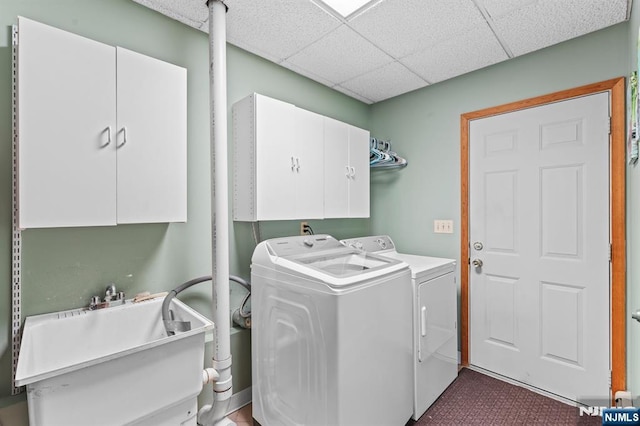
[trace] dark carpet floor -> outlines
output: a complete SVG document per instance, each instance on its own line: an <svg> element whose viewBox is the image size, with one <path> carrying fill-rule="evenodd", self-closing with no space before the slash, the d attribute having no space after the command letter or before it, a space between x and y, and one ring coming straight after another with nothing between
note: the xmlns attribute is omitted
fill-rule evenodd
<svg viewBox="0 0 640 426"><path fill-rule="evenodd" d="M507 383L469 369L464 368L459 373L458 377L418 421L410 421L406 426L445 425L553 425L601 425L601 417L580 416L578 408L541 395L524 388Z"/></svg>

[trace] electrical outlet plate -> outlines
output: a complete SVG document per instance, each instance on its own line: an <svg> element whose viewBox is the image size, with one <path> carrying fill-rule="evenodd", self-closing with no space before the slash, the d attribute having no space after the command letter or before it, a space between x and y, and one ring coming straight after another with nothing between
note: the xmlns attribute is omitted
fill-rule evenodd
<svg viewBox="0 0 640 426"><path fill-rule="evenodd" d="M449 234L453 233L453 220L434 220L434 233L449 233Z"/></svg>
<svg viewBox="0 0 640 426"><path fill-rule="evenodd" d="M300 235L306 235L305 232L305 227L308 226L308 222L304 221L303 221L301 222L300 223Z"/></svg>

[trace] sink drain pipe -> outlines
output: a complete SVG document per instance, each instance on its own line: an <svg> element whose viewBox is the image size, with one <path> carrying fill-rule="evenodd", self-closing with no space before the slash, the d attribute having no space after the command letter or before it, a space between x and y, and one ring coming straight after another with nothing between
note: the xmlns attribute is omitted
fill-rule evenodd
<svg viewBox="0 0 640 426"><path fill-rule="evenodd" d="M213 385L213 403L201 408L198 413L198 425L236 425L232 421L225 417L229 407L232 390L230 334L229 281L229 218L227 130L226 30L226 5L220 0L209 0L207 4L209 11L210 103L211 163L213 169L211 174L212 196L211 212L212 216L212 298L213 319L215 324L214 332L213 367L220 376Z"/></svg>

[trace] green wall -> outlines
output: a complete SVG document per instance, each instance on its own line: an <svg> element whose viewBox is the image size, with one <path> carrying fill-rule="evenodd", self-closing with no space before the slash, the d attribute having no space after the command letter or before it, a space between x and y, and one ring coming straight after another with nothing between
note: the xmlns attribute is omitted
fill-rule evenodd
<svg viewBox="0 0 640 426"><path fill-rule="evenodd" d="M111 45L117 45L188 68L188 221L184 224L150 224L95 228L53 229L27 230L23 232L23 316L87 306L91 294L103 294L106 285L112 281L130 297L139 292L168 290L193 277L211 274L211 253L208 40L207 35L170 19L128 0L2 0L0 7L0 181L0 314L0 408L21 398L10 398L11 374L10 302L11 298L11 202L11 27L20 15ZM369 106L230 45L228 51L228 94L229 116L232 103L255 91L364 128L368 127ZM255 244L250 225L231 223L231 273L249 278L249 263ZM238 391L250 384L250 355L248 349L248 332L242 331L233 337L234 375L234 391ZM368 233L369 220L328 220L311 222L316 233L325 232L341 237ZM211 285L204 284L186 292L180 298L204 314L210 315ZM275 222L261 224L262 238L298 234L298 222ZM245 293L243 288L232 282L232 308L237 307Z"/></svg>

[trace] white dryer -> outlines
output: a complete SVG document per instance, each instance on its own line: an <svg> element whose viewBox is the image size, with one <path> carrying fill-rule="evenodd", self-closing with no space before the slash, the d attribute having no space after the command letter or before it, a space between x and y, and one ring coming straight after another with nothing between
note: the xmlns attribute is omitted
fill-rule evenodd
<svg viewBox="0 0 640 426"><path fill-rule="evenodd" d="M406 263L345 246L330 236L317 235L274 239L263 242L256 247L252 259L252 398L254 419L264 426L279 425L369 425L404 426L412 414L412 323L411 314L412 296L410 271Z"/></svg>
<svg viewBox="0 0 640 426"><path fill-rule="evenodd" d="M414 300L413 305L414 378L413 389L413 419L417 421L457 376L458 368L457 307L457 286L455 280L456 261L450 259L413 255L398 253L393 242L389 236L383 235L342 240L348 246L405 262L411 267Z"/></svg>

